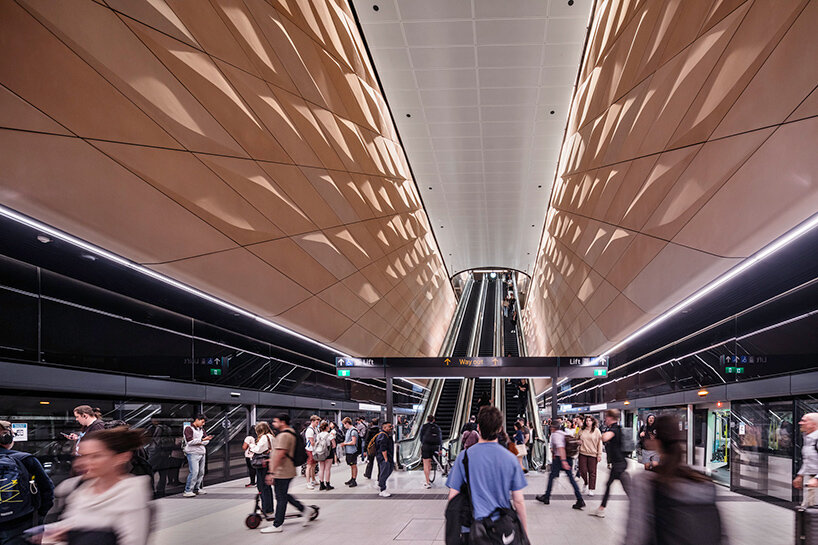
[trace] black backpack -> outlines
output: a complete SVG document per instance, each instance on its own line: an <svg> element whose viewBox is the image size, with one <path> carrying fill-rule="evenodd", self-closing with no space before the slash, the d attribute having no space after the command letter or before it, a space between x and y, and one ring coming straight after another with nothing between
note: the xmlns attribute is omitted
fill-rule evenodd
<svg viewBox="0 0 818 545"><path fill-rule="evenodd" d="M293 456L286 455L291 460L296 468L307 463L306 443L304 437L300 434L295 433L292 429L286 429L281 432L291 434L296 438Z"/></svg>
<svg viewBox="0 0 818 545"><path fill-rule="evenodd" d="M32 454L11 451L0 456L0 517L4 520L13 520L31 514L38 508L39 498L36 486L22 461Z"/></svg>
<svg viewBox="0 0 818 545"><path fill-rule="evenodd" d="M442 442L441 435L441 429L437 424L433 423L426 423L423 427L423 432L421 435L421 443L429 445L440 445Z"/></svg>

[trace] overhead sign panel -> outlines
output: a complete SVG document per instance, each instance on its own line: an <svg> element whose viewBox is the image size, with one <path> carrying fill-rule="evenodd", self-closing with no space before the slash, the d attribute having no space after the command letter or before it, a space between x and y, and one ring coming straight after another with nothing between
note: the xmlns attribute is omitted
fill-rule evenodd
<svg viewBox="0 0 818 545"><path fill-rule="evenodd" d="M360 358L336 357L336 367L339 376L348 376L361 378L412 377L432 378L449 377L461 377L470 378L486 376L507 377L569 377L574 378L607 376L608 358L580 357L450 357L445 356L430 358ZM351 373L341 374L343 370Z"/></svg>

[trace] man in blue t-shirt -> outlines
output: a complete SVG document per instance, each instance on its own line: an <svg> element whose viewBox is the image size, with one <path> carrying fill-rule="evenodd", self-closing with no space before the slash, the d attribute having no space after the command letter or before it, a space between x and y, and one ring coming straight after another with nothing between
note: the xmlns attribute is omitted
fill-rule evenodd
<svg viewBox="0 0 818 545"><path fill-rule="evenodd" d="M498 444L497 437L504 424L502 413L495 406L485 406L480 409L477 418L477 428L480 435L479 442L468 449L469 475L465 475L463 460L466 451L460 452L445 485L450 488L449 499L457 495L466 480L470 486L474 519L482 519L488 517L498 508L511 508L512 501L523 528L527 532L527 518L522 490L526 487L527 483L517 458L509 451Z"/></svg>

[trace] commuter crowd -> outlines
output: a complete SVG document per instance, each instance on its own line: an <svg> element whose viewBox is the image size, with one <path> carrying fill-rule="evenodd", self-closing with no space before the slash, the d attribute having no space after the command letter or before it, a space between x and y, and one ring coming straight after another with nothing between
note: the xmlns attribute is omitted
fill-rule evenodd
<svg viewBox="0 0 818 545"><path fill-rule="evenodd" d="M107 545L146 545L155 518L151 501L159 487L179 476L170 466L158 470L148 461L169 454L177 443L157 418L147 430L131 428L121 421L102 422L101 415L89 406L78 406L73 413L82 430L64 437L74 443L73 475L55 487L37 457L15 450L11 422L0 421L0 499L0 545L21 545L32 542ZM601 423L593 416L544 421L551 463L539 468L548 474L544 492L535 498L543 505L550 505L554 481L564 474L576 498L571 508L582 511L597 491L597 467L604 462L609 468L600 503L588 514L604 518L614 483L618 480L629 501L624 545L727 543L716 501L716 487L706 476L684 464L685 439L678 420L672 415L648 416L636 433L643 470L633 477L628 470L628 459L635 449L632 434L623 432L619 410L607 410ZM449 465L449 449L433 414L416 430L425 488L430 488L433 465L447 470L446 544L499 545L529 544L528 522L531 505L526 506L522 492L528 485L526 473L535 468L526 462L535 428L521 417L507 434L505 417L495 406L485 405L464 425L459 435L458 454ZM280 533L286 518L299 517L305 527L318 517L318 506L304 504L291 494L291 485L303 474L306 489L331 492L333 467L343 463L350 467L346 488L359 487L360 463L364 479L372 479L375 465L378 497L389 498L388 482L396 464L392 422L344 417L339 426L314 414L299 432L291 425L289 413L283 412L269 422L258 422L243 442L250 487L256 487L260 519L268 521L260 533ZM199 415L182 430L181 444L189 469L183 497L193 498L207 493L203 485L208 445L214 437L205 431L206 415ZM803 465L793 485L805 489L804 505L814 505L818 481L818 414L806 414L799 423L804 436Z"/></svg>

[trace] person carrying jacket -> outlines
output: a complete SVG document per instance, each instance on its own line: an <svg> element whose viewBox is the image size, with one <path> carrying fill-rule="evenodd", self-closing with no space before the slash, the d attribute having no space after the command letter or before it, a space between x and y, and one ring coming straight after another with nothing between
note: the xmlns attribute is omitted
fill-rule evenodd
<svg viewBox="0 0 818 545"><path fill-rule="evenodd" d="M442 442L442 433L441 429L435 422L435 416L431 414L427 416L427 422L422 425L420 431L421 451L421 455L425 480L424 488L428 489L432 487L430 479L431 466L434 455L441 450Z"/></svg>
<svg viewBox="0 0 818 545"><path fill-rule="evenodd" d="M13 473L18 479L23 481L18 488L5 482L0 497L0 532L0 545L27 545L28 543L24 536L25 531L41 524L54 502L54 486L38 459L31 454L13 450L14 436L10 422L0 420L0 479L4 480ZM15 503L8 502L12 493L23 501ZM30 483L32 478L36 489L32 490Z"/></svg>

